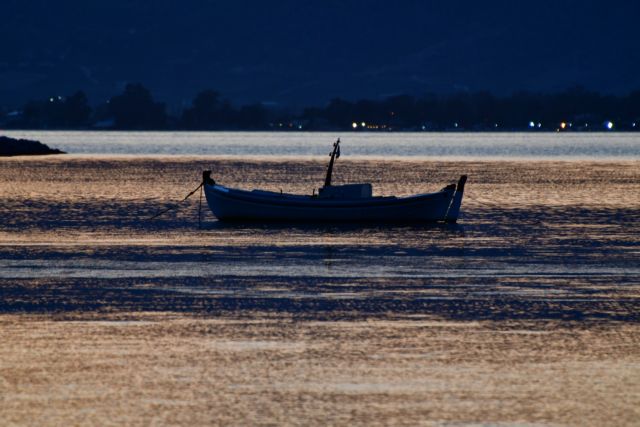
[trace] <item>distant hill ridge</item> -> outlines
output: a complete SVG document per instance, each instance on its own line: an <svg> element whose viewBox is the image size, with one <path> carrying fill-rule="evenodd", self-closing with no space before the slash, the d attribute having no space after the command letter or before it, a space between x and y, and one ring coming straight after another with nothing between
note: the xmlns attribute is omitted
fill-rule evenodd
<svg viewBox="0 0 640 427"><path fill-rule="evenodd" d="M562 2L543 0L534 3L464 0L454 2L406 0L395 2L377 2L358 0L292 1L265 2L261 0L227 1L116 0L105 2L34 0L30 1L6 0L0 4L2 51L0 62L0 99L5 106L18 106L31 99L70 93L82 87L96 105L122 90L127 82L142 82L170 107L182 108L201 89L217 88L240 104L267 101L292 106L322 104L337 96L348 99L379 98L404 93L419 95L426 92L444 93L485 90L501 96L518 90L555 91L578 85L600 92L620 94L640 87L640 27L635 22L640 14L640 2L587 0Z"/></svg>

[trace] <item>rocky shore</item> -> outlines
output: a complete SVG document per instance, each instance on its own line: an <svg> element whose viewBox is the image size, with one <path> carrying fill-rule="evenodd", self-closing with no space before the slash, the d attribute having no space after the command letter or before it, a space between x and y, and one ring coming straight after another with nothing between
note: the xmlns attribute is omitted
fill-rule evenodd
<svg viewBox="0 0 640 427"><path fill-rule="evenodd" d="M57 149L53 149L38 141L23 139L16 139L4 136L0 136L0 156L38 155L57 154L65 154L65 152Z"/></svg>

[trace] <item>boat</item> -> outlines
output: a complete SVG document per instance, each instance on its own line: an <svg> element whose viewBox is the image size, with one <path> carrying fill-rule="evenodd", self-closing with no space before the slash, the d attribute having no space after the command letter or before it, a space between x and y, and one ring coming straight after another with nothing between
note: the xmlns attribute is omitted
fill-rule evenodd
<svg viewBox="0 0 640 427"><path fill-rule="evenodd" d="M226 187L215 182L209 170L203 172L203 180L202 185L208 206L218 220L227 221L234 220L257 221L357 222L433 222L456 223L458 219L467 175L462 175L456 184L447 185L439 191L402 197L390 196L373 196L371 183L362 183L339 185L332 185L332 173L335 162L340 156L340 138L334 143L327 169L324 185L311 195L292 194L255 189L250 191Z"/></svg>

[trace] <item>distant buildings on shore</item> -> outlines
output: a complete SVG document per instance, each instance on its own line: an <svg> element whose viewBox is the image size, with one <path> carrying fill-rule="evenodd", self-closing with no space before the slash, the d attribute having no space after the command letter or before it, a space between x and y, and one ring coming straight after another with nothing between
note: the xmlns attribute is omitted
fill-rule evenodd
<svg viewBox="0 0 640 427"><path fill-rule="evenodd" d="M79 91L69 96L56 96L28 102L20 109L0 108L0 129L53 129L140 130L239 130L383 132L394 131L437 132L489 131L493 132L506 131L549 132L640 131L640 90L621 97L605 95L576 88L553 94L520 93L505 97L497 97L485 92L444 95L429 94L419 97L402 95L376 100L349 101L337 98L332 100L325 106L294 109L266 103L259 103L237 107L213 90L202 91L193 100L191 105L179 111L168 112L165 104L155 101L150 91L140 84L128 84L123 92L92 108L84 92Z"/></svg>

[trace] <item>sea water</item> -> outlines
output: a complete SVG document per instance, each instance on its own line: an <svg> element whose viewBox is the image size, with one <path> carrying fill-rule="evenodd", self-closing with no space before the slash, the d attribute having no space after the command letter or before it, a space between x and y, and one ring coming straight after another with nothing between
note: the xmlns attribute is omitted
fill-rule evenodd
<svg viewBox="0 0 640 427"><path fill-rule="evenodd" d="M634 134L343 134L342 156L335 167L335 183L371 182L377 195L405 195L438 190L464 173L469 175L459 225L224 224L217 221L204 204L199 222L199 193L180 205L176 203L200 183L202 169L212 169L215 180L227 186L309 194L321 184L334 135L302 133L188 133L24 132L11 135L32 138L72 153L64 156L20 157L0 160L0 394L0 412L6 421L20 424L103 423L156 423L427 424L634 424L640 405L640 139ZM179 207L154 220L148 220L154 213L174 205Z"/></svg>
<svg viewBox="0 0 640 427"><path fill-rule="evenodd" d="M516 158L535 159L640 159L640 133L597 132L583 133L536 132L518 133L503 132L493 133L441 133L339 132L331 133L309 132L130 132L42 131L5 131L8 136L38 140L72 154L101 155L203 155L254 157L259 156L280 157L321 156L329 153L333 142L341 136L345 155L352 157L385 158L448 157L474 159Z"/></svg>

